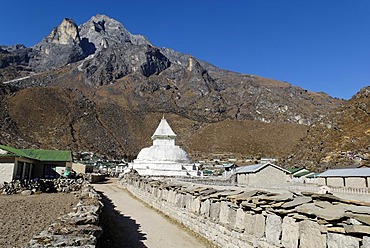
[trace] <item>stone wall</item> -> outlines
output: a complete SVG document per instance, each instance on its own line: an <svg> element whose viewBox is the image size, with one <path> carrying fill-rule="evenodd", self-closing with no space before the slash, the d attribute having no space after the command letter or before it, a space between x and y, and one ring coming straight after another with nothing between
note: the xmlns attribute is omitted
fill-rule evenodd
<svg viewBox="0 0 370 248"><path fill-rule="evenodd" d="M106 174L94 173L85 173L87 174L83 174L83 177L91 183L95 183L100 182L105 180Z"/></svg>
<svg viewBox="0 0 370 248"><path fill-rule="evenodd" d="M29 247L33 248L40 247L78 247L91 248L96 246L97 238L101 236L102 232L102 228L98 226L99 222L99 215L102 209L102 204L100 201L100 195L94 190L92 186L85 182L82 187L78 195L80 200L73 212L67 214L57 219L55 223L51 224L48 228L37 235L29 242Z"/></svg>
<svg viewBox="0 0 370 248"><path fill-rule="evenodd" d="M287 173L275 167L271 166L267 166L257 172L253 173L250 174L250 180L249 184L252 185L260 184L261 182L265 184L273 185L286 184L287 180Z"/></svg>
<svg viewBox="0 0 370 248"><path fill-rule="evenodd" d="M142 178L136 175L132 175L120 179L118 185L125 187L134 195L155 208L198 233L216 245L222 247L313 247L317 248L324 247L370 247L370 203L346 200L328 194L322 195L311 193L295 193L287 191L280 194L259 190L248 191L242 188L236 190L226 189L222 190L204 186L190 186L184 183L172 183L171 180L163 181Z"/></svg>
<svg viewBox="0 0 370 248"><path fill-rule="evenodd" d="M68 178L59 178L55 179L36 179L32 180L26 179L18 180L14 180L8 183L0 184L0 194L17 194L21 193L25 195L29 195L34 194L38 192L49 192L47 193L56 192L62 192L67 193L77 191L79 191L85 181L83 178L70 179Z"/></svg>

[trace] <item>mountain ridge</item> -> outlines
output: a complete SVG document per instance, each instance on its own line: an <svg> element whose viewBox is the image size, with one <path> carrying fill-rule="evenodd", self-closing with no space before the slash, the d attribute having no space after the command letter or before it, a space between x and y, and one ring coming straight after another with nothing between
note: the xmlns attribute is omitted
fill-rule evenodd
<svg viewBox="0 0 370 248"><path fill-rule="evenodd" d="M189 137L179 140L193 154L197 153L199 140L192 138L202 126L217 125L211 130L218 130L217 123L228 123L240 131L239 124L250 127L250 120L257 125L270 124L266 138L276 132L283 132L284 126L297 125L297 135L275 139L272 146L279 146L279 139L286 144L290 143L295 144L306 135L307 126L320 121L332 111L346 102L323 93L311 92L287 83L252 75L241 74L221 69L190 55L180 53L168 48L157 47L142 35L134 35L127 31L122 24L104 15L96 15L79 26L71 19L65 19L46 37L30 49L23 46L11 47L0 46L0 81L3 88L1 95L1 105L4 109L1 120L4 124L0 129L5 143L53 148L70 148L76 151L89 150L111 156L133 156L148 142L144 135L151 135L147 124L142 121L156 122L155 118L165 113L172 117L175 123L183 122L198 128L176 126L180 131L179 136ZM248 139L256 139L252 142L240 142L242 148L224 149L239 151L246 150L246 155L267 156L284 156L289 153L290 149L281 149L277 152L251 148L259 152L248 153L249 146L257 146L259 138L248 133ZM47 102L39 101L25 105L21 101L35 98L46 98L54 108L45 113ZM42 129L49 130L51 136L62 136L58 144L48 141L48 133L43 133ZM213 133L232 147L232 140L226 138L227 134ZM209 152L223 152L214 150L211 143L207 144L204 153L209 145ZM55 117L54 123L47 120L42 115ZM30 116L32 123L22 120L22 116ZM60 113L68 113L67 121L63 120ZM67 108L62 106L57 102L64 102ZM55 123L63 123L56 128ZM27 112L34 112L32 117ZM5 125L6 120L10 120L9 124ZM25 113L21 108L27 109Z"/></svg>

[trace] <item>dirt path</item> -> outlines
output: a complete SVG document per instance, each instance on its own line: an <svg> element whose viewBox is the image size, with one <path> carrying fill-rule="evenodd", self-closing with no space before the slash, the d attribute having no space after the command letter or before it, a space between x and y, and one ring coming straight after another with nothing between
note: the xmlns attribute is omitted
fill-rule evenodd
<svg viewBox="0 0 370 248"><path fill-rule="evenodd" d="M193 247L207 247L207 245L191 235L179 226L171 222L154 210L149 208L141 202L131 197L127 191L119 188L115 185L115 181L109 181L105 184L93 184L96 190L103 193L103 198L102 200L105 205L105 209L102 217L104 233L99 242L99 247L132 247L169 248L174 247L178 248Z"/></svg>

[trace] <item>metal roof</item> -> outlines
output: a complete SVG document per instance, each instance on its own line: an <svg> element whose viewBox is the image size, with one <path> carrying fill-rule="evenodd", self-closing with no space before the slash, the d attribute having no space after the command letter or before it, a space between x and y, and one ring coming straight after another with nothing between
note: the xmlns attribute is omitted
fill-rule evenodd
<svg viewBox="0 0 370 248"><path fill-rule="evenodd" d="M72 161L71 151L59 150L36 150L24 149L23 152L28 156L31 158L41 161Z"/></svg>
<svg viewBox="0 0 370 248"><path fill-rule="evenodd" d="M305 168L301 167L298 167L300 168L294 168L286 169L292 173L295 173Z"/></svg>
<svg viewBox="0 0 370 248"><path fill-rule="evenodd" d="M331 169L324 172L316 176L319 177L370 177L370 168L347 168L343 169Z"/></svg>
<svg viewBox="0 0 370 248"><path fill-rule="evenodd" d="M240 167L236 169L236 173L238 174L243 173L254 173L268 166L272 166L289 174L292 173L287 170L276 165L269 163L266 163L262 164L257 164L246 166Z"/></svg>
<svg viewBox="0 0 370 248"><path fill-rule="evenodd" d="M318 174L319 173L314 173L305 177L309 178L317 178Z"/></svg>
<svg viewBox="0 0 370 248"><path fill-rule="evenodd" d="M8 156L14 155L23 157L27 157L27 156L21 149L17 149L9 146L1 145L0 144L0 149L1 149L8 152L13 153L11 154L4 154L4 156L10 155Z"/></svg>
<svg viewBox="0 0 370 248"><path fill-rule="evenodd" d="M302 171L304 172L300 172L292 175L295 177L300 177L307 176L309 174L315 174L313 172L309 171Z"/></svg>
<svg viewBox="0 0 370 248"><path fill-rule="evenodd" d="M43 150L39 149L35 150L29 149L17 149L9 146L1 145L0 144L0 149L5 150L9 152L18 156L32 159L42 161L54 161L63 162L68 161L66 162L72 161L72 158L71 151L61 150Z"/></svg>

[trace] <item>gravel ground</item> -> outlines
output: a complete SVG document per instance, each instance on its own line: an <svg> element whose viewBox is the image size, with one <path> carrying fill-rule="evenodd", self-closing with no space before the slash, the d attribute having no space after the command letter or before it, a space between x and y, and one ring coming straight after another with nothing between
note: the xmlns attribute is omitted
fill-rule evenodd
<svg viewBox="0 0 370 248"><path fill-rule="evenodd" d="M76 205L78 201L74 194L59 193L41 194L28 196L18 195L0 195L0 247L19 247L26 246L33 236L39 233L52 223L56 219L64 214L71 212Z"/></svg>

